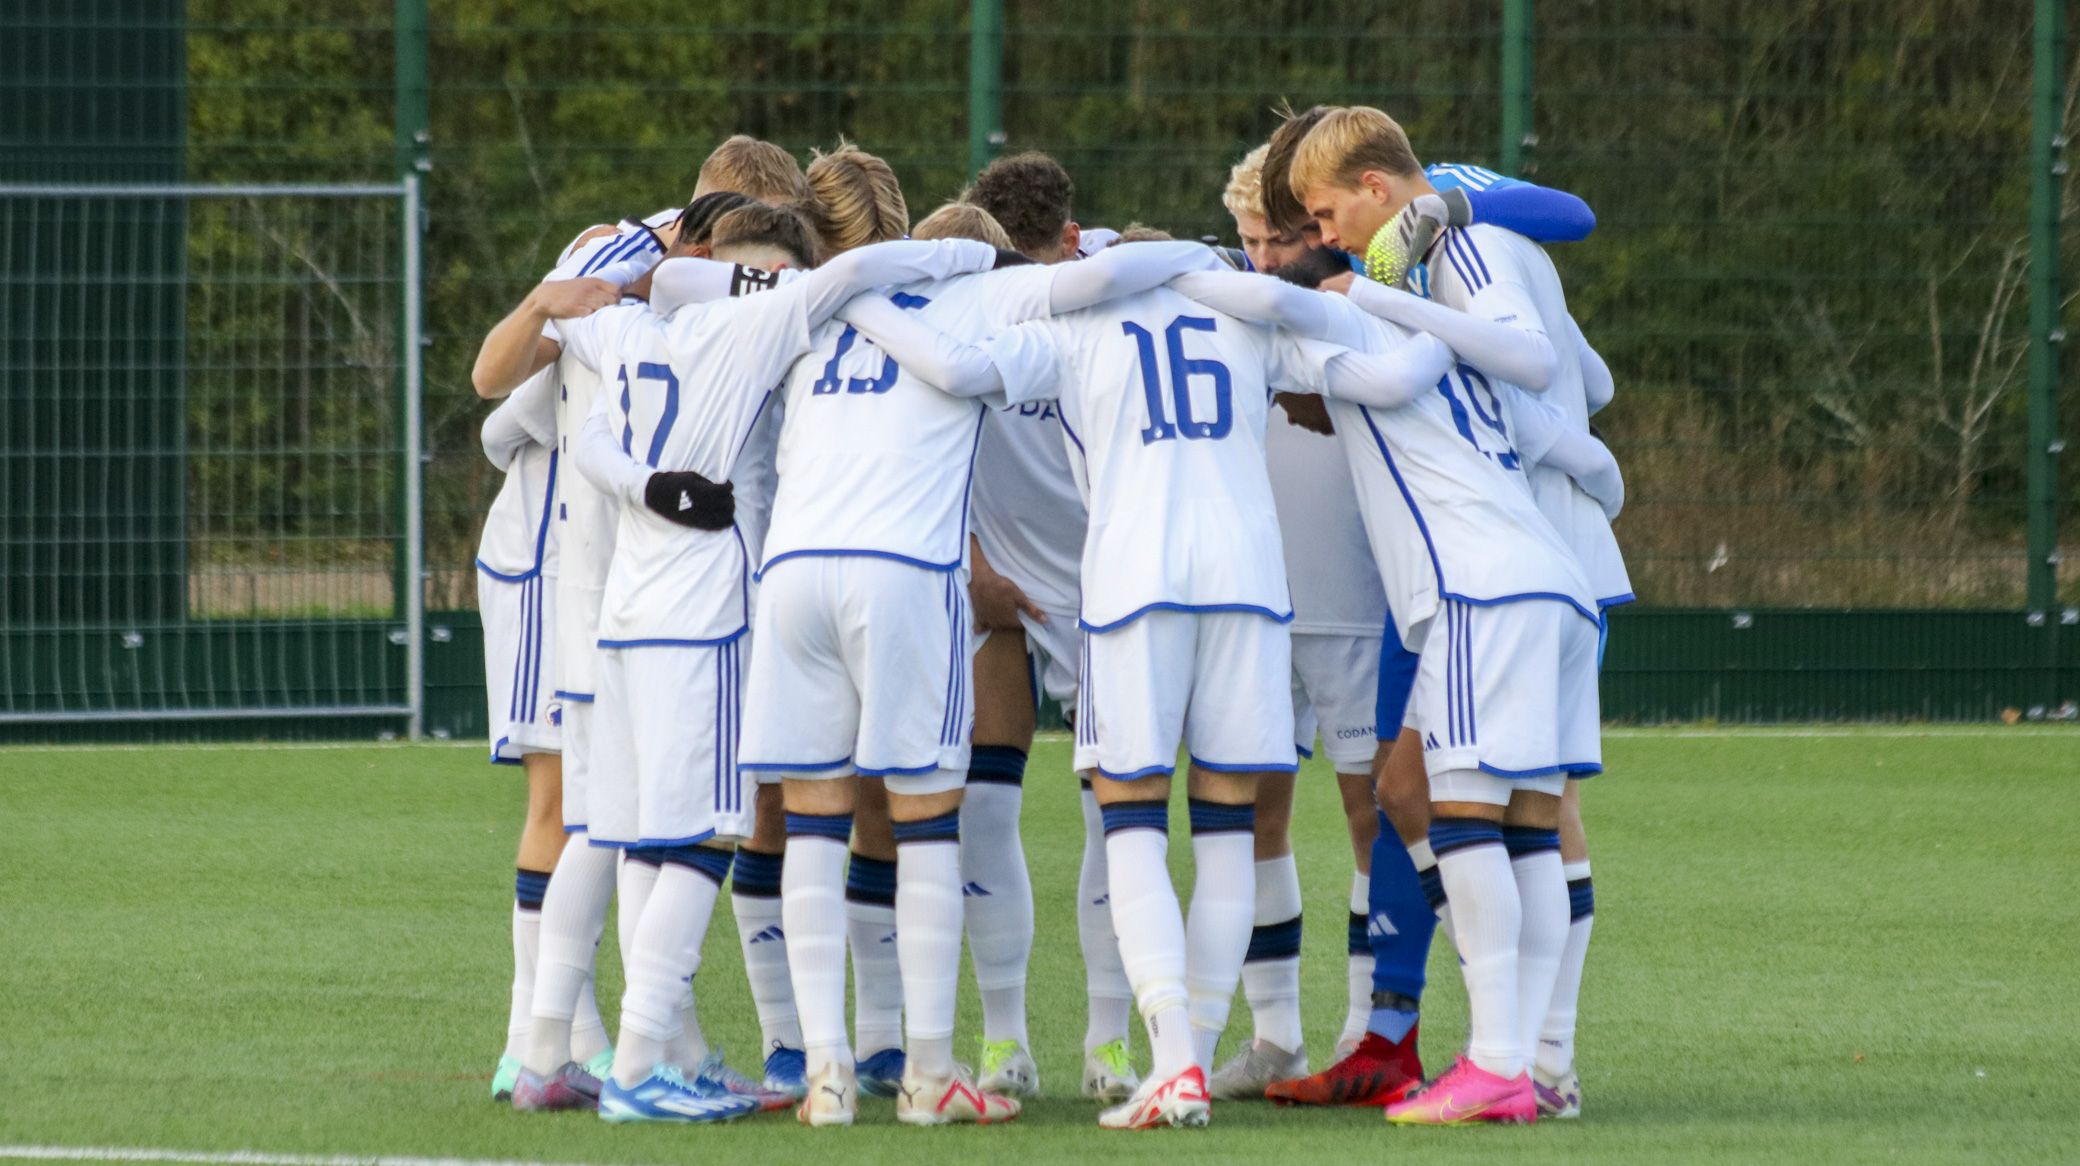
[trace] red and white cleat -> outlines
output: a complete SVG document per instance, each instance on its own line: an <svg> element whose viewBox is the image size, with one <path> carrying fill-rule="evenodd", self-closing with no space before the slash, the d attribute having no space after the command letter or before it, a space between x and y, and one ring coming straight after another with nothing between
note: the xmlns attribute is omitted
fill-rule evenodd
<svg viewBox="0 0 2080 1166"><path fill-rule="evenodd" d="M1166 1126L1198 1128L1206 1126L1210 1120L1210 1099L1204 1074L1196 1065L1168 1078L1147 1080L1123 1103L1102 1112L1099 1118L1101 1129L1152 1129Z"/></svg>
<svg viewBox="0 0 2080 1166"><path fill-rule="evenodd" d="M1015 1099L980 1089L965 1066L956 1066L954 1073L944 1077L926 1077L905 1071L897 1096L896 1113L899 1122L915 1125L974 1124L982 1125L997 1124L1015 1119L1021 1113L1021 1104Z"/></svg>

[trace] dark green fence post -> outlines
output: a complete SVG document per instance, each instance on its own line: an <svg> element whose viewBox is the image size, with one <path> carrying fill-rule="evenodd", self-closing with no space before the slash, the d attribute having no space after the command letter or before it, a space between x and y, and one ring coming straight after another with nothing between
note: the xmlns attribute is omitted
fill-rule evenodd
<svg viewBox="0 0 2080 1166"><path fill-rule="evenodd" d="M986 166L1006 140L1002 127L1003 0L972 0L969 81L969 136L968 169L971 176Z"/></svg>
<svg viewBox="0 0 2080 1166"><path fill-rule="evenodd" d="M403 289L400 298L397 410L400 457L400 474L397 501L399 542L394 561L394 615L405 623L405 698L411 709L407 735L416 740L423 734L425 701L424 536L423 338L420 299L423 289L421 250L425 222L423 177L430 168L428 41L427 0L395 0L395 107L394 136L396 173L408 192L402 203L400 228Z"/></svg>
<svg viewBox="0 0 2080 1166"><path fill-rule="evenodd" d="M2060 322L2060 203L2066 141L2060 121L2064 47L2064 0L2036 0L2031 155L2031 246L2027 488L2028 522L2027 594L2031 623L2042 623L2046 646L2047 698L2057 700L2058 664L2057 524L2058 406L2062 333Z"/></svg>
<svg viewBox="0 0 2080 1166"><path fill-rule="evenodd" d="M1497 167L1506 175L1528 174L1531 164L1530 152L1536 145L1532 114L1533 73L1533 0L1504 0L1502 22L1501 140Z"/></svg>

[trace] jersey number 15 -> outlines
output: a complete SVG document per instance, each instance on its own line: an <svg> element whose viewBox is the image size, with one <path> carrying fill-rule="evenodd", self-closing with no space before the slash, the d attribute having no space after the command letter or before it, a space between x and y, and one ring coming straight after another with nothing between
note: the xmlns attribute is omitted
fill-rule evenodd
<svg viewBox="0 0 2080 1166"><path fill-rule="evenodd" d="M1220 360L1188 358L1184 353L1182 339L1184 331L1215 332L1216 322L1210 317L1178 316L1163 330L1167 349L1169 390L1166 396L1159 369L1154 337L1148 330L1132 322L1122 322L1123 333L1135 339L1149 422L1140 435L1145 445L1181 437L1192 440L1224 438L1231 431L1233 419L1231 373ZM1195 412L1189 383L1193 376L1212 378L1213 419L1201 421Z"/></svg>

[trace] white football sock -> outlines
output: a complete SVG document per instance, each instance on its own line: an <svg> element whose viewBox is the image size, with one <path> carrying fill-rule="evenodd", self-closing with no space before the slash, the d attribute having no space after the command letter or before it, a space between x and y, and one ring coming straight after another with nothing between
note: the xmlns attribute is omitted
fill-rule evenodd
<svg viewBox="0 0 2080 1166"><path fill-rule="evenodd" d="M1254 840L1249 829L1193 833L1195 880L1186 926L1187 980L1196 1062L1210 1073L1214 1053L1228 1020L1257 913L1256 881L1259 865L1252 858ZM1300 1043L1297 974L1292 985L1290 1002L1282 997L1286 989L1281 972L1273 972L1265 1001L1274 1014L1271 1040L1290 1051ZM1276 910L1291 910L1282 918L1292 921L1299 913L1297 875L1290 888L1280 888L1272 904ZM1278 1020L1289 1003L1291 1011L1290 1031ZM1291 857L1266 863L1294 871ZM1297 966L1297 957L1267 963ZM1260 1035L1266 1022L1258 1020Z"/></svg>
<svg viewBox="0 0 2080 1166"><path fill-rule="evenodd" d="M1575 1035L1579 997L1586 954L1594 921L1593 902L1590 898L1588 910L1571 920L1551 1000L1542 1024L1535 1056L1538 1069L1550 1078L1562 1077L1573 1068ZM1582 907L1575 904L1577 885L1591 878L1589 860L1563 865L1563 876L1569 885L1571 912L1582 912Z"/></svg>
<svg viewBox="0 0 2080 1166"><path fill-rule="evenodd" d="M622 1011L621 1044L615 1055L614 1078L625 1087L633 1087L649 1077L656 1065L668 1059L668 1046L677 1039L696 1040L698 1029L688 1032L680 1018L689 980L698 972L703 941L721 888L714 874L675 862L663 865L635 930ZM707 1054L704 1047L692 1046L680 1051L697 1063Z"/></svg>
<svg viewBox="0 0 2080 1166"><path fill-rule="evenodd" d="M606 1031L596 997L596 973L589 973L581 991L570 1032L571 1059L582 1065L590 1062L596 1057L612 1048L612 1042Z"/></svg>
<svg viewBox="0 0 2080 1166"><path fill-rule="evenodd" d="M1550 1005L1556 980L1569 933L1568 898L1557 848L1514 857L1511 862L1521 906L1521 927L1519 943L1519 1038L1517 1047L1527 1063L1539 1046L1539 1034Z"/></svg>
<svg viewBox="0 0 2080 1166"><path fill-rule="evenodd" d="M1354 944L1348 955L1347 976L1347 1013L1344 1025L1339 1035L1339 1044L1359 1040L1366 1031L1371 1011L1371 997L1375 962L1367 943L1359 942ZM1349 907L1351 926L1357 930L1356 938L1363 941L1369 922L1370 905L1369 892L1370 877L1366 872L1354 872Z"/></svg>
<svg viewBox="0 0 2080 1166"><path fill-rule="evenodd" d="M518 1058L525 1056L529 1036L536 966L538 959L541 914L539 909L523 909L516 903L513 910L512 935L514 958L514 974L511 989L507 1040L503 1055Z"/></svg>
<svg viewBox="0 0 2080 1166"><path fill-rule="evenodd" d="M1159 1079L1177 1075L1197 1063L1189 1012L1190 996L1185 980L1187 959L1185 928L1167 865L1168 833L1147 829L1123 829L1107 834L1106 845L1112 913L1119 934L1118 945L1126 975L1148 1029L1154 1060L1152 1076Z"/></svg>
<svg viewBox="0 0 2080 1166"><path fill-rule="evenodd" d="M897 913L894 906L848 900L843 906L852 964L854 1007L855 1054L863 1059L880 1050L902 1046L903 993L897 934Z"/></svg>
<svg viewBox="0 0 2080 1166"><path fill-rule="evenodd" d="M575 1058L573 1021L583 1009L597 1025L597 1003L589 1004L595 953L614 888L616 850L589 846L585 833L572 833L562 852L542 904L538 955L528 1049L523 1061L529 1070L545 1077Z"/></svg>
<svg viewBox="0 0 2080 1166"><path fill-rule="evenodd" d="M1299 954L1246 960L1240 967L1245 997L1254 1015L1254 1037L1290 1052L1301 1046ZM1252 929L1296 922L1302 915L1300 886L1295 858L1289 854L1254 862L1255 881ZM1195 1029L1212 1023L1216 1017L1200 1000L1198 936L1193 931L1199 924L1203 877L1196 886L1187 933L1193 933L1192 959ZM1194 835L1195 856L1204 862L1203 841ZM1221 1026L1226 1025L1226 1007L1217 1014ZM1254 934L1243 945L1253 947Z"/></svg>
<svg viewBox="0 0 2080 1166"><path fill-rule="evenodd" d="M628 859L624 853L617 870L617 938L624 974L633 961L634 939L650 895L660 876L660 866Z"/></svg>
<svg viewBox="0 0 2080 1166"><path fill-rule="evenodd" d="M957 838L941 837L899 840L898 853L896 944L900 957L902 994L908 1039L906 1067L922 1076L934 1078L949 1075L953 1069L952 1047L958 992L963 910L960 844ZM959 819L949 813L944 821L950 830ZM899 834L910 824L898 823Z"/></svg>
<svg viewBox="0 0 2080 1166"><path fill-rule="evenodd" d="M1523 1052L1520 1046L1518 963L1523 912L1509 858L1499 840L1450 849L1439 857L1439 868L1452 908L1468 999L1469 1022L1468 1056L1479 1068L1511 1079L1523 1071ZM1439 824L1458 820L1440 819Z"/></svg>
<svg viewBox="0 0 2080 1166"><path fill-rule="evenodd" d="M846 1035L845 998L846 921L843 894L848 844L841 838L791 833L786 844L783 878L783 925L788 938L790 975L811 1074L830 1063L851 1064L852 1058Z"/></svg>
<svg viewBox="0 0 2080 1166"><path fill-rule="evenodd" d="M983 1032L985 1041L1015 1040L1027 1045L1026 982L1035 931L1032 887L1019 832L1022 786L1006 782L972 781L966 787L960 812L960 877L970 956L983 1006Z"/></svg>
<svg viewBox="0 0 2080 1166"><path fill-rule="evenodd" d="M1106 841L1100 809L1092 790L1086 786L1080 791L1086 832L1078 885L1077 918L1079 941L1086 970L1088 1019L1084 1045L1086 1052L1127 1036L1134 997L1120 955L1110 902Z"/></svg>
<svg viewBox="0 0 2080 1166"><path fill-rule="evenodd" d="M732 908L735 917L747 980L760 1023L764 1054L780 1047L801 1049L803 1039L789 976L788 949L782 918L782 901L778 893L779 859L740 849L733 881ZM743 875L748 862L755 865L759 876L772 876L771 894L766 894L767 884L762 880L749 885L752 893L747 893Z"/></svg>

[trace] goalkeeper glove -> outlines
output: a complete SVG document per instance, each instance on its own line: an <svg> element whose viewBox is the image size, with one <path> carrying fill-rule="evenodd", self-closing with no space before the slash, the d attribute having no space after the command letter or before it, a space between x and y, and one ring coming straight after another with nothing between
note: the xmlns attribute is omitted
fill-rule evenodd
<svg viewBox="0 0 2080 1166"><path fill-rule="evenodd" d="M699 530L718 531L730 528L734 521L734 503L733 484L727 481L717 484L694 471L656 472L645 482L644 503L655 513L676 524Z"/></svg>
<svg viewBox="0 0 2080 1166"><path fill-rule="evenodd" d="M1396 218L1376 234L1366 251L1367 278L1391 287L1403 287L1414 266L1421 262L1444 229L1470 225L1473 220L1470 198L1463 188L1454 189L1417 196L1397 214Z"/></svg>

